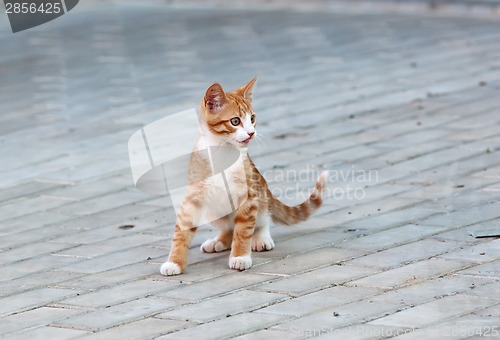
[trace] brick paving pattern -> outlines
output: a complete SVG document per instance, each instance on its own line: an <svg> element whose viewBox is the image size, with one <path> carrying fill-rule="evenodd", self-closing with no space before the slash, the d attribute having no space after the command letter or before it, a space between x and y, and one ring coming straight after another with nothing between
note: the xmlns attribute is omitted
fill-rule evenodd
<svg viewBox="0 0 500 340"><path fill-rule="evenodd" d="M500 322L500 240L495 238L474 239L469 233L500 227L500 22L470 17L441 17L420 12L411 15L343 13L336 11L267 10L151 4L116 4L112 6L83 4L57 20L28 31L12 34L5 15L0 16L0 266L0 337L8 339L136 339L144 338L177 339L200 337L207 339L289 339L313 337L323 339L426 338L472 338L498 334ZM244 273L227 268L228 254L201 254L199 244L217 232L207 225L200 228L194 240L186 274L165 278L158 273L169 249L175 215L167 197L149 196L133 187L127 151L127 139L142 126L173 113L197 106L206 86L218 80L227 90L238 86L258 75L255 100L260 138L249 148L254 160L270 180L283 172L328 170L337 177L323 208L310 220L295 227L272 227L276 245L274 251L253 254L254 266ZM300 201L300 190L311 187L313 176L295 186L295 179L269 181L272 188L294 194L281 199L291 204ZM348 177L362 172L372 178Z"/></svg>

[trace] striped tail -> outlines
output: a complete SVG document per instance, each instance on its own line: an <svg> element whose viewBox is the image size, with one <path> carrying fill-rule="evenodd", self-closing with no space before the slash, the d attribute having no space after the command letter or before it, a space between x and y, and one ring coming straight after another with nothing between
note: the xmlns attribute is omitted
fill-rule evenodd
<svg viewBox="0 0 500 340"><path fill-rule="evenodd" d="M272 220L276 223L288 225L295 224L299 222L307 220L311 214L321 206L323 202L323 192L327 186L328 172L325 171L321 173L317 180L314 191L306 201L294 207L287 206L274 197L268 188L268 194L270 198L270 202L269 204Z"/></svg>

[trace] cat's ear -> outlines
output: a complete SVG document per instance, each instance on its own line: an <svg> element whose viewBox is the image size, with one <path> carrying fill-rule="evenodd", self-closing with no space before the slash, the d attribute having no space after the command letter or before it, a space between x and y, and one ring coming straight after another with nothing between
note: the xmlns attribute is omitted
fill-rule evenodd
<svg viewBox="0 0 500 340"><path fill-rule="evenodd" d="M204 99L205 105L211 112L215 112L224 106L227 102L227 98L220 84L214 82L207 90Z"/></svg>
<svg viewBox="0 0 500 340"><path fill-rule="evenodd" d="M255 82L256 82L257 78L258 77L255 77L243 86L235 91L235 92L251 102L252 100L252 94Z"/></svg>

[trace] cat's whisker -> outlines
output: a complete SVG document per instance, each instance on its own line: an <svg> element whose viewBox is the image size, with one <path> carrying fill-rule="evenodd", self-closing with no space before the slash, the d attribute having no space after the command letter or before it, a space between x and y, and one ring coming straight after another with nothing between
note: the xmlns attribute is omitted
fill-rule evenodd
<svg viewBox="0 0 500 340"><path fill-rule="evenodd" d="M259 140L260 143L264 149L264 150L268 149L268 143L269 145L268 140L265 136L261 136L261 138Z"/></svg>
<svg viewBox="0 0 500 340"><path fill-rule="evenodd" d="M261 147L265 150L266 145L265 144L265 135L264 137L261 133L257 134L255 139L257 143L258 151L259 155L261 152Z"/></svg>
<svg viewBox="0 0 500 340"><path fill-rule="evenodd" d="M261 145L263 147L267 146L266 145L265 141L263 136L258 136L257 140L260 146Z"/></svg>

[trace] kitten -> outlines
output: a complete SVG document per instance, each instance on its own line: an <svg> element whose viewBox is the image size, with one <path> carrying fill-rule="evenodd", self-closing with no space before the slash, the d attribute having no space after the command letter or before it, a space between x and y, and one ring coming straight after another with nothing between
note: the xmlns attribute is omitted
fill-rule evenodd
<svg viewBox="0 0 500 340"><path fill-rule="evenodd" d="M200 246L203 253L219 252L230 249L229 267L238 270L246 270L252 266L251 251L265 251L273 249L274 243L269 230L270 221L287 225L294 224L307 219L322 203L322 193L326 186L327 176L326 171L319 176L314 191L306 201L295 207L289 207L275 198L269 189L265 179L259 172L247 153L247 146L256 135L256 115L252 108L252 92L256 77L244 86L232 92L225 92L219 83L215 83L208 88L201 103L200 120L202 128L202 135L191 157L189 172L189 189L178 212L174 235L168 260L161 266L160 273L167 276L181 274L187 266L188 251L190 243L205 211L218 208L217 199L218 193L208 184L209 178L213 175L210 163L199 151L213 146L224 145L234 146L239 151L242 166L233 170L228 180L234 189L233 193L238 201L235 211L212 222L220 231L218 236L205 242Z"/></svg>

